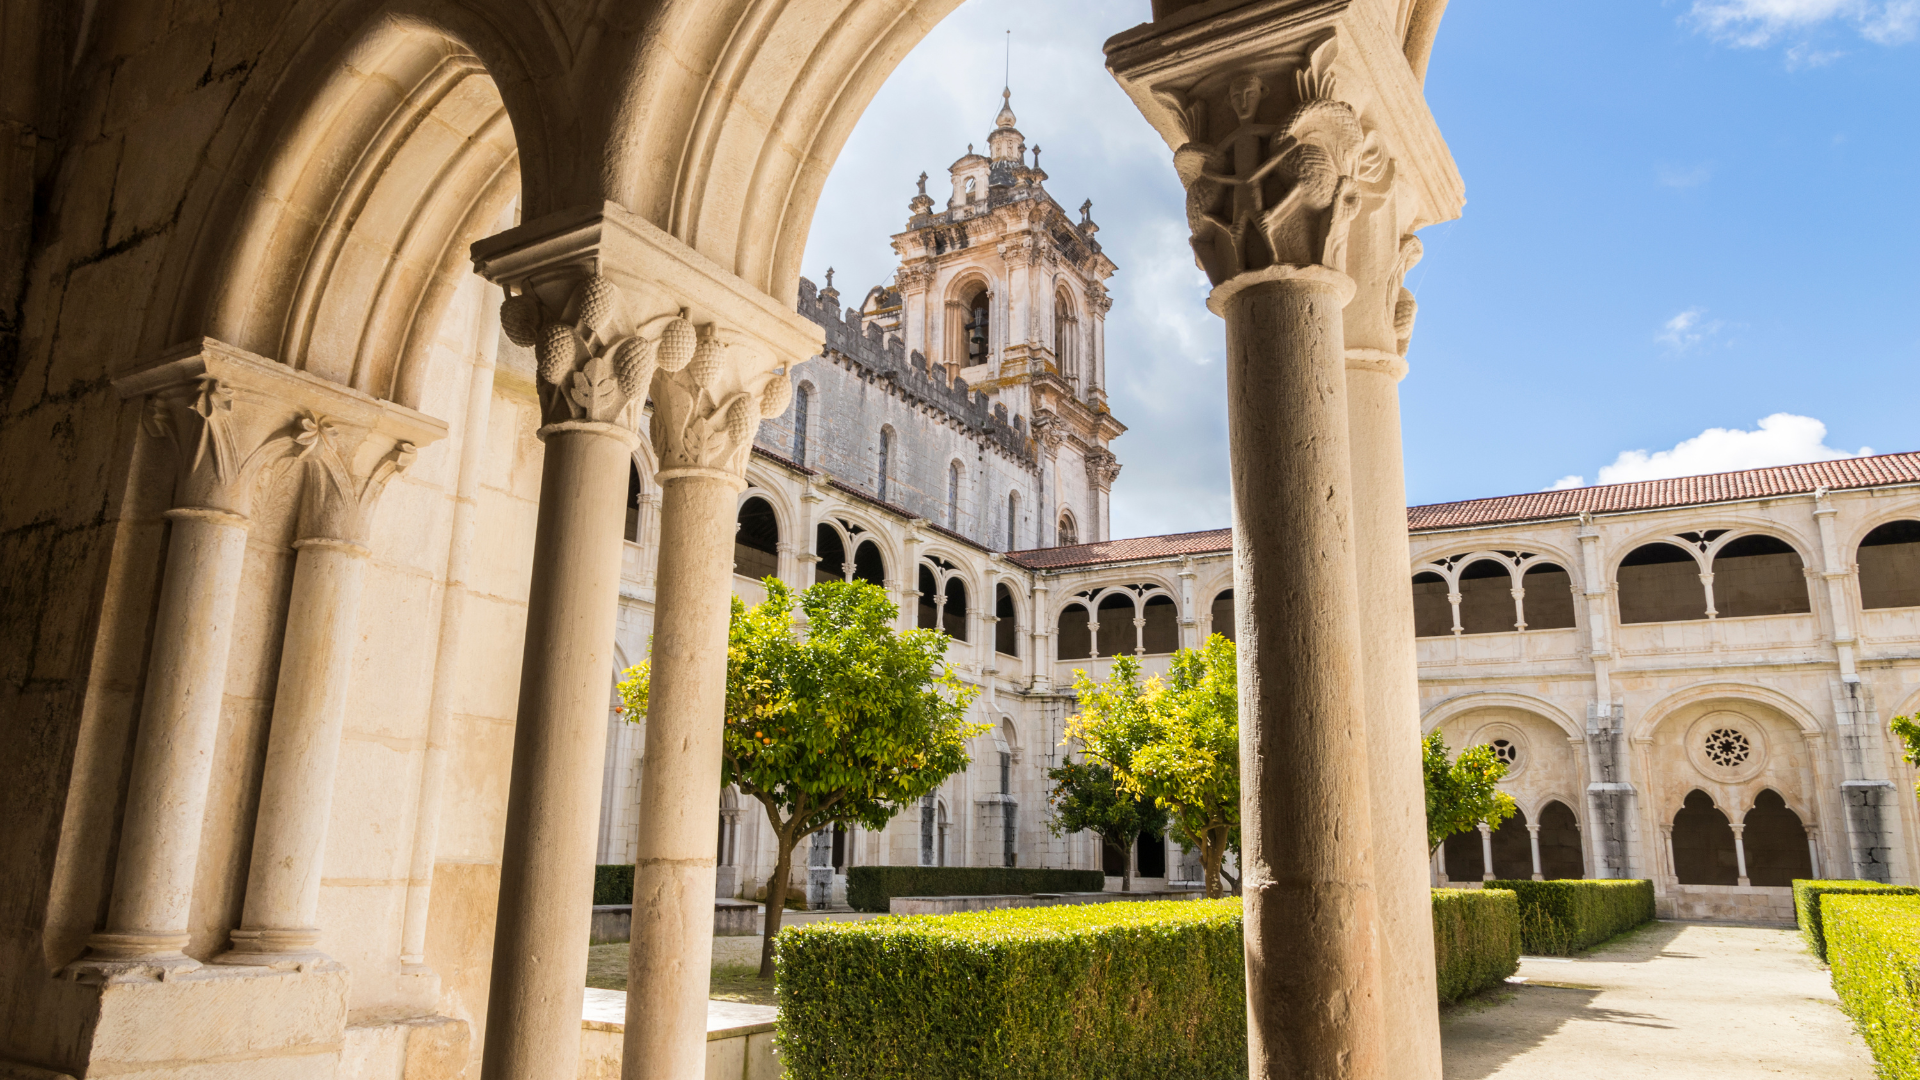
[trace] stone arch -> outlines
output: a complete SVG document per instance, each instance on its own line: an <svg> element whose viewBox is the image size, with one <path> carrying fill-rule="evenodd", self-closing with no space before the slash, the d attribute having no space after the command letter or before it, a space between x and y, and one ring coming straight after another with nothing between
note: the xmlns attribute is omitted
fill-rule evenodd
<svg viewBox="0 0 1920 1080"><path fill-rule="evenodd" d="M1573 595L1573 578L1565 566L1551 560L1541 559L1530 563L1521 570L1520 585L1524 592L1521 608L1525 630L1576 629L1578 608Z"/></svg>
<svg viewBox="0 0 1920 1080"><path fill-rule="evenodd" d="M1787 887L1796 878L1809 879L1813 877L1812 853L1804 820L1790 807L1782 796L1770 787L1760 791L1743 817L1742 841L1750 884L1759 887Z"/></svg>
<svg viewBox="0 0 1920 1080"><path fill-rule="evenodd" d="M987 362L991 358L995 335L993 313L996 283L985 271L970 267L957 275L947 284L945 300L946 325L943 338L944 350L941 358L951 379L961 369Z"/></svg>
<svg viewBox="0 0 1920 1080"><path fill-rule="evenodd" d="M1681 807L1673 814L1671 838L1674 875L1680 885L1738 885L1738 870L1734 836L1727 816L1705 791L1695 788L1686 793Z"/></svg>
<svg viewBox="0 0 1920 1080"><path fill-rule="evenodd" d="M845 580L851 565L852 549L845 532L835 522L823 521L816 526L811 552L817 557L814 566L814 582Z"/></svg>
<svg viewBox="0 0 1920 1080"><path fill-rule="evenodd" d="M1680 688L1642 712L1639 723L1630 725L1628 734L1634 741L1649 738L1664 722L1689 705L1722 700L1729 702L1757 704L1777 712L1793 724L1803 739L1819 739L1824 735L1820 722L1806 706L1789 696L1765 686L1725 681L1711 681Z"/></svg>
<svg viewBox="0 0 1920 1080"><path fill-rule="evenodd" d="M966 478L966 471L960 459L955 458L949 461L947 472L947 486L945 495L946 517L945 525L949 529L955 531L960 530L962 493Z"/></svg>
<svg viewBox="0 0 1920 1080"><path fill-rule="evenodd" d="M1018 618L1019 609L1014 590L1005 580L994 583L994 645L997 653L1016 657L1020 655L1020 624Z"/></svg>
<svg viewBox="0 0 1920 1080"><path fill-rule="evenodd" d="M1092 641L1089 624L1092 618L1092 609L1086 601L1074 600L1062 606L1056 617L1056 659L1063 661L1093 658Z"/></svg>
<svg viewBox="0 0 1920 1080"><path fill-rule="evenodd" d="M887 570L888 562L884 551L879 543L871 537L863 537L854 547L852 577L856 580L862 580L883 588L887 587Z"/></svg>
<svg viewBox="0 0 1920 1080"><path fill-rule="evenodd" d="M1444 723L1454 718L1473 711L1493 709L1513 709L1532 713L1552 723L1570 740L1584 740L1584 726L1563 709L1546 698L1511 690L1470 691L1448 697L1428 707L1422 719L1422 733L1430 733Z"/></svg>
<svg viewBox="0 0 1920 1080"><path fill-rule="evenodd" d="M1713 610L1718 617L1738 617L1808 613L1812 611L1810 591L1801 554L1793 545L1769 532L1738 532L1718 539L1708 551L1712 585Z"/></svg>
<svg viewBox="0 0 1920 1080"><path fill-rule="evenodd" d="M736 516L736 529L734 539L734 574L757 581L779 574L779 547L783 534L778 514L769 500L758 491L750 491L740 499Z"/></svg>
<svg viewBox="0 0 1920 1080"><path fill-rule="evenodd" d="M1876 609L1920 606L1920 521L1912 518L1897 518L1877 525L1863 535L1854 549L1862 609Z"/></svg>
<svg viewBox="0 0 1920 1080"><path fill-rule="evenodd" d="M1414 574L1411 582L1415 620L1415 637L1443 637L1452 635L1454 625L1454 613L1450 583L1442 574L1432 569L1423 569Z"/></svg>
<svg viewBox="0 0 1920 1080"><path fill-rule="evenodd" d="M1619 621L1624 624L1694 620L1708 618L1706 591L1699 575L1707 571L1697 550L1673 540L1657 539L1637 546L1628 551L1615 566L1616 597Z"/></svg>
<svg viewBox="0 0 1920 1080"><path fill-rule="evenodd" d="M1056 538L1059 546L1074 546L1080 543L1079 532L1077 522L1072 510L1068 508L1062 508L1058 521Z"/></svg>
<svg viewBox="0 0 1920 1080"><path fill-rule="evenodd" d="M1141 609L1141 616L1146 620L1142 633L1142 651L1149 655L1170 654L1180 649L1180 613L1178 601L1170 592L1156 592L1145 597Z"/></svg>
<svg viewBox="0 0 1920 1080"><path fill-rule="evenodd" d="M1463 634L1512 632L1517 619L1513 590L1518 584L1512 563L1506 559L1490 556L1479 556L1464 560L1455 575L1459 600L1459 623Z"/></svg>
<svg viewBox="0 0 1920 1080"><path fill-rule="evenodd" d="M1555 795L1544 801L1537 809L1535 819L1538 824L1542 878L1548 880L1585 878L1585 854L1580 832L1579 818L1576 809L1579 801Z"/></svg>

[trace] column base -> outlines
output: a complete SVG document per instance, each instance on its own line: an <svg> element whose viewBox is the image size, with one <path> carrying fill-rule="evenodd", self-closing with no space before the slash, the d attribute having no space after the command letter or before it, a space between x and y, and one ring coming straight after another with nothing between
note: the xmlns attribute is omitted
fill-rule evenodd
<svg viewBox="0 0 1920 1080"><path fill-rule="evenodd" d="M128 933L98 932L88 938L88 954L67 965L60 973L61 978L85 982L160 981L199 969L203 965L182 951L190 938L186 933Z"/></svg>
<svg viewBox="0 0 1920 1080"><path fill-rule="evenodd" d="M231 944L229 950L214 958L213 963L228 966L264 967L279 970L308 967L330 963L332 958L317 948L321 932L316 928L290 929L237 929L230 932Z"/></svg>

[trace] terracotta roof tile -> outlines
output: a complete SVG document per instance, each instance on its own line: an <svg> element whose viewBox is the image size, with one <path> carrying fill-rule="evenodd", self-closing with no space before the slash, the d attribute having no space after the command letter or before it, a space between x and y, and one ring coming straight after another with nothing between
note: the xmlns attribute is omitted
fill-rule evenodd
<svg viewBox="0 0 1920 1080"><path fill-rule="evenodd" d="M1920 451L1659 480L1541 492L1413 507L1408 510L1410 530L1416 532L1575 517L1584 512L1606 514L1811 493L1821 487L1837 490L1920 482Z"/></svg>
<svg viewBox="0 0 1920 1080"><path fill-rule="evenodd" d="M1028 569L1047 570L1200 554L1216 554L1232 550L1232 534L1230 529L1217 529L1197 532L1116 540L1069 546L1009 552L1006 558Z"/></svg>

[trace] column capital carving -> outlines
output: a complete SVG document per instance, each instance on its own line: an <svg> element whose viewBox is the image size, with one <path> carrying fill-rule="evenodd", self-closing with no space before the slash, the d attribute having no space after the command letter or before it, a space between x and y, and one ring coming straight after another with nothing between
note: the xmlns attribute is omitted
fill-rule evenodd
<svg viewBox="0 0 1920 1080"><path fill-rule="evenodd" d="M712 471L740 483L759 421L785 412L792 398L791 365L822 352L824 330L685 244L615 203L562 210L474 244L474 268L509 292L500 310L503 330L513 342L536 349L545 423L608 423L636 431L647 400L654 406L650 429L661 479Z"/></svg>
<svg viewBox="0 0 1920 1080"><path fill-rule="evenodd" d="M1109 491L1123 468L1111 451L1103 447L1097 447L1089 450L1085 456L1085 465L1090 485L1103 492Z"/></svg>
<svg viewBox="0 0 1920 1080"><path fill-rule="evenodd" d="M293 459L311 459L344 432L357 432L356 447L377 432L386 445L374 455L388 454L399 442L421 447L446 435L446 423L210 338L178 345L113 381L122 398L144 397L143 428L150 435L171 442L177 459L175 508L212 510L246 517L261 476ZM344 466L336 448L328 451Z"/></svg>
<svg viewBox="0 0 1920 1080"><path fill-rule="evenodd" d="M299 543L338 541L364 548L371 538L374 511L389 482L407 469L416 458L419 444L406 437L413 432L370 429L347 424L326 416L306 415L299 420L296 459L303 471L298 524Z"/></svg>

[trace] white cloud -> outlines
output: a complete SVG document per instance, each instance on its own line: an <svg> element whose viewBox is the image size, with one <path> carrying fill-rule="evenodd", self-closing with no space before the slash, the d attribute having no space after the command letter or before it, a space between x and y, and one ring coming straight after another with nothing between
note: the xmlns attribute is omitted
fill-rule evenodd
<svg viewBox="0 0 1920 1080"><path fill-rule="evenodd" d="M1760 419L1755 430L1711 428L1664 451L1630 450L1620 453L1614 462L1599 469L1596 483L1603 485L1690 476L1872 455L1871 446L1851 452L1826 445L1827 429L1823 421L1810 417L1782 412ZM1582 476L1564 476L1546 490L1584 486Z"/></svg>
<svg viewBox="0 0 1920 1080"><path fill-rule="evenodd" d="M1724 324L1717 320L1703 322L1704 308L1691 308L1677 314L1662 324L1662 330L1654 338L1676 353L1683 353L1703 343L1720 332Z"/></svg>
<svg viewBox="0 0 1920 1080"><path fill-rule="evenodd" d="M1823 24L1837 21L1852 25L1864 38L1883 44L1895 44L1911 39L1920 28L1920 0L1695 0L1688 17L1701 30L1732 44L1745 47L1766 47L1787 34L1810 32ZM1826 61L1838 54L1803 54L1802 60L1823 55Z"/></svg>
<svg viewBox="0 0 1920 1080"><path fill-rule="evenodd" d="M1712 171L1710 166L1702 164L1688 168L1666 165L1659 166L1656 171L1658 182L1663 186L1679 189L1687 189L1701 186L1711 179Z"/></svg>

